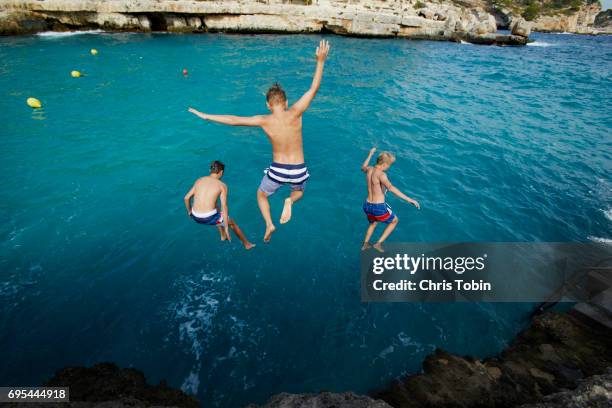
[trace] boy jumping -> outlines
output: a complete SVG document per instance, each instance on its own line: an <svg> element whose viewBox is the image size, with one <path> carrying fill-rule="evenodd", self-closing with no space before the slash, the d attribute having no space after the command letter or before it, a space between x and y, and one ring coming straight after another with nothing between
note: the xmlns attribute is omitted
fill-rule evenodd
<svg viewBox="0 0 612 408"><path fill-rule="evenodd" d="M214 226L218 228L222 241L226 240L231 241L231 237L228 228L231 228L241 241L247 250L253 248L255 244L250 243L234 220L229 217L227 202L228 189L225 183L220 181L224 172L224 164L219 161L213 161L210 166L210 175L198 179L188 193L185 195L184 200L188 215L197 223ZM217 208L217 199L221 204L221 212ZM190 204L193 197L193 206Z"/></svg>
<svg viewBox="0 0 612 408"><path fill-rule="evenodd" d="M390 182L385 172L395 162L395 156L388 152L383 152L378 156L375 167L369 166L369 162L377 148L372 148L360 169L366 174L366 180L368 191L368 195L366 201L363 206L364 211L370 224L367 229L362 249L362 251L371 247L369 241L373 233L379 222L388 224L377 242L373 247L380 252L384 252L382 244L395 228L399 221L398 217L392 212L391 208L385 201L385 193L390 190L393 194L420 209L419 203L415 200L407 196L394 186Z"/></svg>
<svg viewBox="0 0 612 408"><path fill-rule="evenodd" d="M273 194L284 184L288 184L292 187L289 197L285 199L284 206L280 219L281 224L287 223L291 219L292 211L292 204L302 198L306 182L309 176L304 160L302 136L302 116L315 96L320 86L325 61L329 51L328 41L322 40L316 50L317 65L310 89L296 102L289 108L285 92L279 84L274 84L266 94L267 106L272 114L243 117L228 115L211 115L189 108L190 112L203 119L234 126L248 126L261 127L271 142L273 153L273 163L263 172L265 173L257 192L258 205L266 224L266 230L264 236L264 242L269 242L275 227L272 221L268 197Z"/></svg>

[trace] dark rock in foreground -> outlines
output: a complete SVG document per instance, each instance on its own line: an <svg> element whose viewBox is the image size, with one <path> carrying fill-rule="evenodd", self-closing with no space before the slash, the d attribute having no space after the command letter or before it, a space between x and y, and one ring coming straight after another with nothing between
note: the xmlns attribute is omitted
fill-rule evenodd
<svg viewBox="0 0 612 408"><path fill-rule="evenodd" d="M464 41L474 44L481 45L515 46L519 46L526 45L528 41L528 38L523 36L502 34L487 34L477 35L469 33L465 33L457 36L458 39Z"/></svg>
<svg viewBox="0 0 612 408"><path fill-rule="evenodd" d="M497 357L482 361L469 357L459 357L438 349L423 362L423 373L406 377L384 389L371 393L372 397L384 400L394 407L489 407L502 408L541 401L545 396L562 390L575 388L583 378L603 373L612 365L612 331L581 316L572 314L547 313L535 318L529 328L520 333L510 346Z"/></svg>
<svg viewBox="0 0 612 408"><path fill-rule="evenodd" d="M149 385L142 372L132 368L121 368L111 363L100 363L90 368L82 367L70 367L59 370L54 377L46 382L44 386L70 386L70 401L80 401L95 402L116 400L130 406L134 403L143 403L148 406L153 405L162 406L191 407L195 408L199 407L198 401L194 398L185 394L181 391L170 387L163 381L158 385Z"/></svg>
<svg viewBox="0 0 612 408"><path fill-rule="evenodd" d="M335 393L323 392L319 394L294 394L282 393L274 396L264 405L260 408L357 408L391 408L391 406L384 402L379 400L375 400L369 397L357 395L351 392L341 393ZM246 408L258 408L258 405L250 405Z"/></svg>
<svg viewBox="0 0 612 408"><path fill-rule="evenodd" d="M523 405L519 408L565 408L569 407L574 408L609 408L612 404L612 369L608 369L606 374L590 377L580 382L579 386L575 390L559 392L545 397L542 402L534 404Z"/></svg>
<svg viewBox="0 0 612 408"><path fill-rule="evenodd" d="M157 385L151 385L147 383L144 375L141 371L131 368L120 368L116 365L111 363L101 363L90 367L70 367L59 370L54 377L47 381L43 386L54 387L70 387L70 403L46 403L42 404L45 408L115 408L168 407L200 408L200 404L195 398L169 386L163 381ZM40 404L30 403L10 403L6 407L23 408L30 406L42 406Z"/></svg>

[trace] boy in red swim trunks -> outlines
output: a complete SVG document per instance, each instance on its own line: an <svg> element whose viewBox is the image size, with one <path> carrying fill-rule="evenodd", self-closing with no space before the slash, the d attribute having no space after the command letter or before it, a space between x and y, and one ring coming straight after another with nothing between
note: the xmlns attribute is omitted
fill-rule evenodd
<svg viewBox="0 0 612 408"><path fill-rule="evenodd" d="M227 240L231 241L231 237L228 228L231 228L241 241L247 250L252 248L256 245L248 241L244 234L234 220L229 217L228 212L227 199L228 189L225 183L221 182L224 171L224 164L219 161L213 161L210 166L210 175L198 179L188 193L185 195L184 200L188 215L197 223L218 227L222 241ZM221 206L221 212L217 208L217 200L220 200ZM190 202L193 197L193 206Z"/></svg>
<svg viewBox="0 0 612 408"><path fill-rule="evenodd" d="M388 152L383 152L378 156L375 166L369 166L369 162L377 148L372 148L360 169L366 173L366 179L368 190L368 194L367 199L363 206L364 211L370 224L367 229L362 249L362 251L371 247L369 241L377 225L381 222L387 224L385 229L377 242L373 247L380 252L384 252L382 244L395 228L399 222L399 218L392 212L391 208L385 201L385 195L388 190L397 196L413 205L418 209L420 208L419 202L407 196L391 184L385 172L388 170L395 160L395 156Z"/></svg>

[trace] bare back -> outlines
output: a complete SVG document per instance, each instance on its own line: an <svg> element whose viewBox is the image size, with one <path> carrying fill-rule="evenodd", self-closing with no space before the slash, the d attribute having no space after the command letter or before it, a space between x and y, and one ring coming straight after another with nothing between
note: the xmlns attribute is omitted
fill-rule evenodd
<svg viewBox="0 0 612 408"><path fill-rule="evenodd" d="M304 163L303 145L302 136L302 114L297 112L292 109L282 111L278 111L264 117L263 122L261 126L271 142L273 150L273 161L278 163L289 164L300 164Z"/></svg>
<svg viewBox="0 0 612 408"><path fill-rule="evenodd" d="M197 180L194 185L193 210L202 213L211 211L216 208L217 201L222 192L226 187L224 183L214 177L206 176Z"/></svg>
<svg viewBox="0 0 612 408"><path fill-rule="evenodd" d="M374 167L368 167L366 174L366 179L368 190L368 194L367 201L371 203L385 203L385 196L386 188L382 181L386 179L386 176L384 172Z"/></svg>

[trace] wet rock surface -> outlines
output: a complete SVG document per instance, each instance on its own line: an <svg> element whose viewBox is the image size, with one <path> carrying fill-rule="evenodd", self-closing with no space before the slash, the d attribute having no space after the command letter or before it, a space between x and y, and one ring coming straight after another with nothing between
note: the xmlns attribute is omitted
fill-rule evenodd
<svg viewBox="0 0 612 408"><path fill-rule="evenodd" d="M372 397L384 400L394 407L514 407L518 405L540 401L546 396L564 389L575 389L581 379L604 373L612 364L612 334L610 330L578 315L570 314L547 313L535 318L529 328L520 333L510 346L497 357L483 360L467 357L460 357L438 349L424 360L422 373L406 377L381 390L370 393Z"/></svg>
<svg viewBox="0 0 612 408"><path fill-rule="evenodd" d="M269 400L266 404L259 406L250 404L247 408L346 408L393 408L383 401L373 399L369 397L357 395L351 392L341 393L335 393L324 392L317 394L290 394L284 393L276 395Z"/></svg>
<svg viewBox="0 0 612 408"><path fill-rule="evenodd" d="M195 398L169 386L163 381L156 385L148 384L142 371L131 368L120 368L112 363L102 363L89 367L69 367L61 369L50 379L42 385L49 387L69 387L70 397L70 403L51 403L47 402L43 404L29 403L14 403L2 405L13 408L38 407L43 406L47 408L89 408L158 407L200 408L200 404Z"/></svg>

